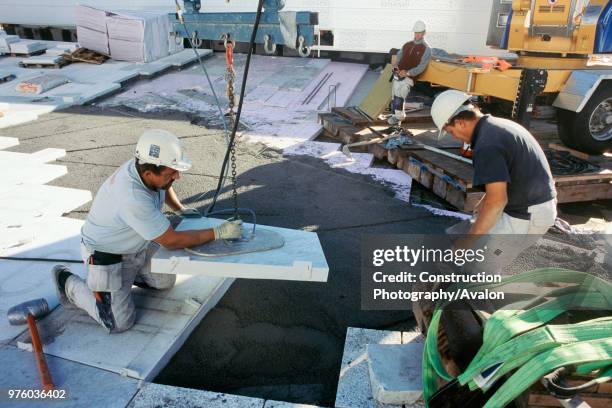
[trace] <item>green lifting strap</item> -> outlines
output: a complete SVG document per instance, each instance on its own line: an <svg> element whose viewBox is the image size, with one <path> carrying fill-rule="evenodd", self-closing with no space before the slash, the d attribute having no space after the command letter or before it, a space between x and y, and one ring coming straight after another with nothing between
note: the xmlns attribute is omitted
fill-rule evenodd
<svg viewBox="0 0 612 408"><path fill-rule="evenodd" d="M540 298L517 303L524 305L532 305L544 298L553 298L526 310L504 308L491 315L485 326L483 337L483 344L475 360L480 361L492 350L517 335L527 332L543 325L569 309L576 308L584 308L612 310L612 286L607 282L590 274L558 268L543 268L521 274L504 277L501 283L465 285L461 286L472 291L497 288L514 283L526 282L531 283L558 283L575 284L575 286L553 290ZM448 381L454 379L446 371L441 361L438 350L438 332L441 315L443 310L450 302L444 302L437 305L432 317L424 346L422 370L424 398L427 406L429 400L438 388L438 377Z"/></svg>
<svg viewBox="0 0 612 408"><path fill-rule="evenodd" d="M567 344L605 338L612 338L612 317L594 319L576 324L560 325L547 325L520 335L494 349L488 354L479 360L474 359L465 371L458 378L459 383L463 385L470 382L470 389L480 388L485 391L502 376L524 364L536 355L546 350ZM483 372L488 374L483 376Z"/></svg>
<svg viewBox="0 0 612 408"><path fill-rule="evenodd" d="M612 338L608 338L570 344L554 348L541 353L526 363L513 374L494 394L485 404L484 408L496 408L503 407L519 396L522 392L536 382L544 375L558 368L572 364L578 364L594 362L599 362L603 367L612 363Z"/></svg>

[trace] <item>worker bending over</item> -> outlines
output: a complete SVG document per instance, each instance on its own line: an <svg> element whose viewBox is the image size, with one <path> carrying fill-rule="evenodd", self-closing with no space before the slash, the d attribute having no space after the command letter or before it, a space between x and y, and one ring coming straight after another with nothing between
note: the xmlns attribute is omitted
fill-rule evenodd
<svg viewBox="0 0 612 408"><path fill-rule="evenodd" d="M388 122L391 126L399 126L405 117L404 104L405 100L408 96L416 78L419 75L426 69L431 57L431 49L425 40L426 24L420 20L415 23L413 28L414 36L414 40L406 42L396 56L396 64L393 68L392 91L392 116L389 117Z"/></svg>
<svg viewBox="0 0 612 408"><path fill-rule="evenodd" d="M182 231L175 231L161 210L165 202L178 215L200 214L196 210L183 207L171 185L180 178L180 173L189 170L191 162L185 155L177 137L171 133L163 130L146 130L139 139L134 158L125 163L104 182L96 195L89 213L81 231L82 236L81 249L82 257L87 266L88 273L86 281L71 273L67 267L59 265L53 268L53 277L60 302L64 305L73 305L84 310L95 320L111 332L122 332L133 326L135 319L135 308L131 292L132 284L145 288L160 289L170 289L175 283L176 275L151 273L151 260L160 245L170 249L179 249L203 244L213 240L239 238L242 234L241 221L226 222L213 229Z"/></svg>
<svg viewBox="0 0 612 408"><path fill-rule="evenodd" d="M556 191L549 164L542 149L534 137L521 125L510 120L482 114L477 107L470 103L470 95L456 90L447 90L436 97L431 110L433 121L441 132L446 132L463 142L470 144L473 151L473 186L484 186L485 194L482 200L478 203L474 212L474 218L467 223L460 223L446 231L450 233L471 234L464 239L474 242L476 236L487 234L497 235L494 247L489 248L494 254L491 262L498 270L511 262L525 249L532 245L553 226L556 218ZM503 237L499 234L509 234Z"/></svg>

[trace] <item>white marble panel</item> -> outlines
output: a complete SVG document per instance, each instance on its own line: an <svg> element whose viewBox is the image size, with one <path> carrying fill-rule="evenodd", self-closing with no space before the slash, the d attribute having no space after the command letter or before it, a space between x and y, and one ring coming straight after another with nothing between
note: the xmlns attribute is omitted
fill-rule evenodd
<svg viewBox="0 0 612 408"><path fill-rule="evenodd" d="M192 255L183 250L170 251L163 248L158 251L152 261L152 271L158 273L181 274L258 279L269 279L315 281L326 282L329 269L316 233L268 226L258 225L257 228L267 229L281 234L285 240L285 245L281 248L268 251L212 258ZM199 219L184 219L176 230L202 229L211 228L223 222L223 220L208 218ZM252 224L244 223L245 229L251 228Z"/></svg>

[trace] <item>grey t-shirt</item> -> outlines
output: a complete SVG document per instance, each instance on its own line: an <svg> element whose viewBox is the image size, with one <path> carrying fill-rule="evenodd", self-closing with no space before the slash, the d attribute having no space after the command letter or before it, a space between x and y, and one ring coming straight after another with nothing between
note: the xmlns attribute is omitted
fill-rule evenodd
<svg viewBox="0 0 612 408"><path fill-rule="evenodd" d="M529 219L528 207L546 202L556 197L556 192L549 164L541 147L529 131L517 123L507 119L485 115L476 125L472 141L474 171L473 186L479 186L494 182L504 181L508 183L507 188L508 202L504 210L507 214L517 218Z"/></svg>
<svg viewBox="0 0 612 408"><path fill-rule="evenodd" d="M162 235L169 227L170 223L161 210L165 200L165 190L154 191L146 187L142 181L136 169L133 159L123 165L103 183L95 197L91 209L81 230L83 242L88 249L117 254L131 254L136 253L145 248L148 242Z"/></svg>

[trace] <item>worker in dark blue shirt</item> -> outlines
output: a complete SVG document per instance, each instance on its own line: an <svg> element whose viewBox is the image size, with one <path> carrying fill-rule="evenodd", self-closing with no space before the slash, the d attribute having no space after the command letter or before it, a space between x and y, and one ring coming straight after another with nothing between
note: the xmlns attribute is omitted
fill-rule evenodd
<svg viewBox="0 0 612 408"><path fill-rule="evenodd" d="M440 131L448 133L458 140L470 144L473 151L473 163L474 169L473 186L484 186L485 195L476 207L473 218L470 222L451 228L450 233L465 233L476 236L487 234L502 234L523 235L519 238L507 239L507 248L497 248L505 253L504 258L516 258L527 244L533 244L554 224L556 217L556 192L550 167L542 149L534 137L522 126L510 120L482 114L477 107L470 103L470 95L456 90L449 90L438 95L433 104L431 111L434 122Z"/></svg>

